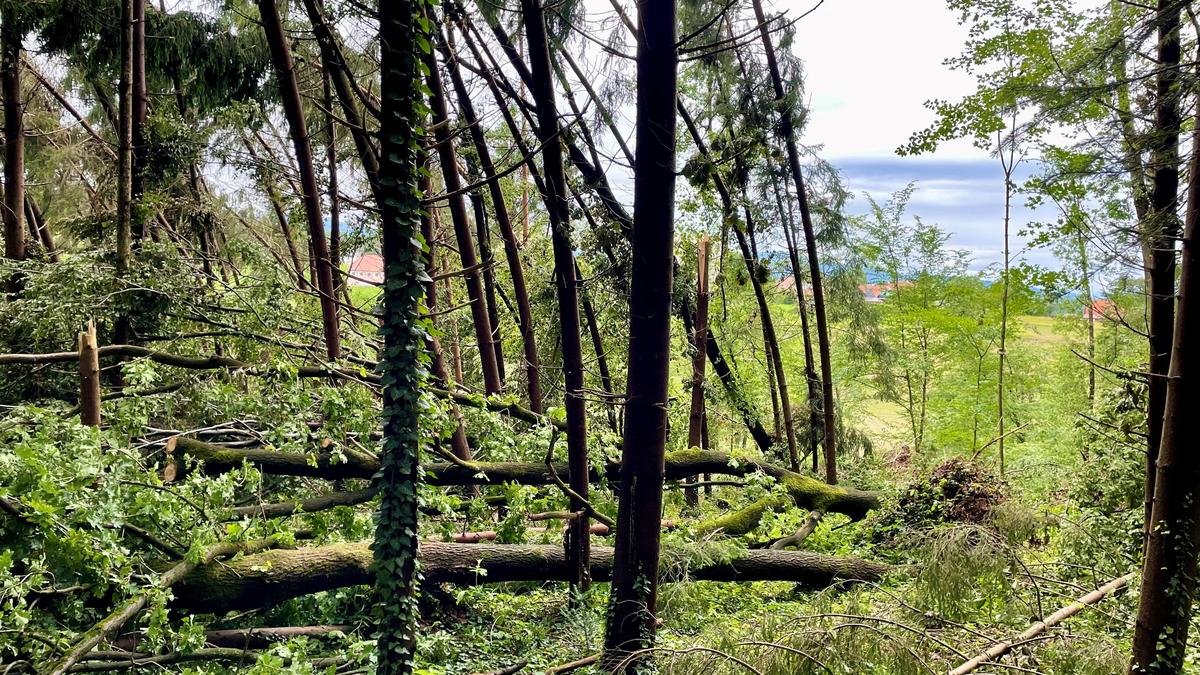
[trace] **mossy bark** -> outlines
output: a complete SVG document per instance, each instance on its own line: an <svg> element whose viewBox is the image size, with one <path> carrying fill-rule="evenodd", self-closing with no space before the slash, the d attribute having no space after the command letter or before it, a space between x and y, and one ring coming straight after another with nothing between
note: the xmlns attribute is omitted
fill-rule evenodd
<svg viewBox="0 0 1200 675"><path fill-rule="evenodd" d="M721 452L692 449L667 453L665 459L665 479L678 480L702 474L743 475L762 472L784 485L792 501L797 507L829 513L840 513L857 520L879 505L879 493L831 485L759 459L736 458ZM173 452L173 461L177 462L187 455L204 462L204 472L222 473L237 469L246 461L265 473L320 478L334 480L351 478L370 479L378 469L378 460L360 453L345 452L346 461L328 451L313 453L286 453L264 448L228 448L190 439L179 438ZM464 464L432 463L425 466L427 484L440 486L498 484L510 482L526 485L545 485L554 482L545 464L517 462L473 462ZM604 472L612 482L618 479L617 465L607 465ZM566 463L554 465L559 476L568 474ZM599 480L600 472L593 468L591 481Z"/></svg>
<svg viewBox="0 0 1200 675"><path fill-rule="evenodd" d="M316 592L371 583L371 552L367 541L288 550L278 549L215 564L199 566L173 586L176 607L191 612L216 613L266 606ZM420 557L425 582L467 585L517 581L569 581L574 575L561 545L487 545L422 542ZM877 580L892 569L887 565L860 559L827 556L808 552L748 550L727 561L696 563L687 567L689 579L728 582L775 580L822 586L845 580ZM591 575L597 582L611 579L613 548L594 546L591 552Z"/></svg>

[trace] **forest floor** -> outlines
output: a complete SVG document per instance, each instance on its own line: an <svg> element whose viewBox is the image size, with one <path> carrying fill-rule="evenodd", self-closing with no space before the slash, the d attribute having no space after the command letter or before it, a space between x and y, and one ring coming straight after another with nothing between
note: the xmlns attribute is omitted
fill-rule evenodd
<svg viewBox="0 0 1200 675"><path fill-rule="evenodd" d="M891 675L946 672L997 641L1009 638L1082 594L1132 570L1121 527L1080 507L1078 493L1102 459L1089 463L1065 440L1081 435L1074 416L1047 402L1078 383L1058 381L1059 364L1072 362L1082 323L1070 317L1021 316L1009 348L1040 375L1018 412L1033 431L1008 438L1008 472L999 479L994 444L972 466L950 458L971 456L970 447L948 443L917 456L905 456L900 449L911 438L908 417L897 403L879 400L862 383L844 383L840 395L853 425L871 437L874 454L842 459L842 482L891 495L883 509L860 522L829 515L802 545L803 550L884 561L897 565L897 573L882 583L814 590L787 583L724 584L688 581L664 584L659 600L661 672L693 675L725 673L834 673ZM595 653L601 644L607 585L597 583L578 606L569 608L562 584L513 584L455 591L459 611L425 635L424 653L442 673L493 671L523 659L533 673ZM1054 632L1035 649L1024 649L987 671L1095 675L1122 672L1135 594L1124 594L1072 620L1069 632ZM684 528L664 534L664 556L720 557L732 546L757 546L795 531L808 514L795 509L767 516L757 530L735 542L698 539ZM668 491L664 517L686 521L728 511L749 498L737 488L718 487L695 512L684 506L677 491ZM994 430L979 430L980 445L992 438ZM942 419L931 414L931 438Z"/></svg>

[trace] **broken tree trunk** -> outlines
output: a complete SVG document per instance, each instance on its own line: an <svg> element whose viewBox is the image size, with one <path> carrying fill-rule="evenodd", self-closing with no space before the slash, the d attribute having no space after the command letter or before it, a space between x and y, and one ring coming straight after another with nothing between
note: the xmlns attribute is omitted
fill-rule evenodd
<svg viewBox="0 0 1200 675"><path fill-rule="evenodd" d="M99 354L95 324L89 320L87 330L78 334L78 349L80 392L79 408L80 412L80 420L83 425L97 427L101 424L101 398Z"/></svg>
<svg viewBox="0 0 1200 675"><path fill-rule="evenodd" d="M266 606L300 596L333 589L371 583L372 555L367 542L287 550L277 549L214 565L202 565L173 585L175 606L192 612L215 613ZM420 557L425 583L452 583L465 585L519 581L569 581L574 575L562 545L488 545L423 542ZM826 586L838 580L876 580L890 570L888 565L860 559L835 557L805 552L746 550L733 560L688 565L687 575L690 579L729 582L772 580ZM600 582L612 578L613 548L595 546L591 552L591 577Z"/></svg>
<svg viewBox="0 0 1200 675"><path fill-rule="evenodd" d="M708 276L709 272L708 263L710 240L707 234L698 241L697 264L697 294L693 344L695 351L692 361L692 375L688 435L688 448L704 448L703 439L703 423L705 415L705 401L703 387L705 372L705 349L707 340L709 292ZM690 506L696 506L699 501L699 492L694 488L687 488L685 492L685 501Z"/></svg>

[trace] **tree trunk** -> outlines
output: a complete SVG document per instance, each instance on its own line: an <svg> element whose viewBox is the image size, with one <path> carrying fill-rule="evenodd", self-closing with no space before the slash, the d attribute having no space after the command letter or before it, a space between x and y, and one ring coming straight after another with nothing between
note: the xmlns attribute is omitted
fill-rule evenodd
<svg viewBox="0 0 1200 675"><path fill-rule="evenodd" d="M422 256L426 276L424 300L427 310L431 314L435 313L437 305L437 283L434 279L436 266L433 244L434 237L434 218L430 209L421 209L421 233L427 249ZM451 383L440 342L435 335L426 335L426 345L431 357L432 373L443 389L453 391L457 382ZM471 460L473 456L465 431L460 410L456 402L450 401L451 411L456 421L456 426L451 438L451 444L454 455L464 460ZM418 181L421 194L431 194L432 190L430 178L423 172Z"/></svg>
<svg viewBox="0 0 1200 675"><path fill-rule="evenodd" d="M303 0L320 52L323 69L329 77L336 93L338 102L376 201L380 202L379 167L379 157L358 105L351 76L333 32L322 12L321 0Z"/></svg>
<svg viewBox="0 0 1200 675"><path fill-rule="evenodd" d="M26 258L24 212L25 189L24 170L24 108L21 90L20 68L23 33L17 24L17 8L7 7L0 18L3 22L0 33L0 64L4 102L4 194L3 215L5 250L5 258L20 261ZM7 283L10 292L15 295L19 292L21 283L19 274L14 274Z"/></svg>
<svg viewBox="0 0 1200 675"><path fill-rule="evenodd" d="M490 234L487 223L487 214L483 198L477 193L471 193L470 198L472 203L477 240L479 248L481 271L484 287L484 294L491 332L491 339L498 372L502 385L506 378L500 327L500 316L497 298L497 289L494 272L494 259L491 249Z"/></svg>
<svg viewBox="0 0 1200 675"><path fill-rule="evenodd" d="M262 186L270 203L278 224L294 269L294 275L299 289L304 290L311 287L308 280L305 276L304 268L299 257L294 237L289 224L282 200L273 180L269 178L262 178ZM253 161L264 166L251 141L243 136L243 144Z"/></svg>
<svg viewBox="0 0 1200 675"><path fill-rule="evenodd" d="M663 465L666 480L680 480L702 474L743 476L761 472L781 483L799 507L846 515L857 520L879 506L879 494L830 485L765 461L739 458L734 463L730 454L712 451L682 450L666 453ZM189 457L204 461L203 472L214 475L238 470L245 461L266 474L308 477L328 480L351 479L370 479L379 469L379 461L344 448L345 460L327 451L308 453L286 453L260 448L231 448L182 438L177 441L169 462L176 474L182 474L185 468L182 458ZM459 485L494 485L510 482L523 485L549 485L553 483L550 470L544 463L510 462L473 462L466 465L455 463L431 463L426 465L426 483L436 486ZM603 475L612 483L623 482L620 465L613 464L603 467ZM554 470L562 476L569 471L566 463L554 463ZM589 481L600 481L601 470L589 470Z"/></svg>
<svg viewBox="0 0 1200 675"><path fill-rule="evenodd" d="M709 274L708 262L710 241L708 235L703 235L698 242L697 261L696 316L692 337L693 347L695 351L692 360L692 379L690 385L690 403L687 445L689 449L695 448L704 449L703 428L705 413L704 383L706 358L705 353L708 332ZM698 506L699 494L696 488L685 488L685 502L690 506Z"/></svg>
<svg viewBox="0 0 1200 675"><path fill-rule="evenodd" d="M770 451L774 441L763 427L755 411L745 399L736 375L725 358L716 335L710 332L707 344L707 352L715 373L722 384L731 403L738 412L756 445L764 452ZM632 229L632 218L614 194L603 171L589 163L580 149L568 139L564 139L570 159L582 176L587 185L595 191L597 197L612 221L618 226L624 236L628 237ZM493 24L491 28L509 60L524 82L528 82L528 68L501 25ZM488 78L499 89L515 93L514 89L503 79L504 75L489 53L482 55L489 58L493 68L493 75ZM678 314L690 334L693 311L690 300L685 300L678 309ZM508 100L498 99L502 112L507 109ZM481 54L477 48L471 47L477 59ZM464 18L464 25L471 26ZM468 35L468 44L473 45ZM680 108L681 115L687 112Z"/></svg>
<svg viewBox="0 0 1200 675"><path fill-rule="evenodd" d="M807 390L807 404L809 411L809 446L807 452L811 455L813 474L818 472L818 449L823 433L823 424L820 412L821 398L820 382L815 369L807 305L804 288L803 268L800 263L794 228L794 221L790 198L785 210L782 190L776 181L773 186L787 246L796 296L798 313L801 321L801 329L805 360L805 371Z"/></svg>
<svg viewBox="0 0 1200 675"><path fill-rule="evenodd" d="M482 174L489 179L488 187L493 209L504 247L508 268L518 312L519 329L522 336L526 380L531 410L541 413L542 407L540 361L537 350L532 314L523 265L504 194L483 132L458 66L452 27L447 25L447 42L443 44L446 66L456 93L464 124L468 127L479 161ZM519 149L523 156L529 155L525 149ZM509 116L506 106L504 113ZM489 82L489 86L494 87L494 83Z"/></svg>
<svg viewBox="0 0 1200 675"><path fill-rule="evenodd" d="M1088 399L1089 411L1094 409L1096 389L1095 340L1095 318L1092 314L1094 300L1091 289L1091 279L1087 246L1087 238L1081 223L1076 234L1081 266L1083 298L1085 303L1088 335Z"/></svg>
<svg viewBox="0 0 1200 675"><path fill-rule="evenodd" d="M421 158L420 65L417 39L423 32L417 23L423 19L414 2L389 2L379 5L381 56L381 184L382 249L385 266L380 333L384 343L381 366L383 378L383 444L376 481L381 494L372 550L363 552L363 567L388 570L374 579L377 604L378 673L382 675L408 675L415 666L417 637L418 530L420 438L419 420L424 379L420 355L427 337L421 325L421 301L426 289L420 281L425 267L421 249Z"/></svg>
<svg viewBox="0 0 1200 675"><path fill-rule="evenodd" d="M607 398L605 407L610 429L615 433L620 433L617 410L619 406L608 361L601 334L596 311L590 298L587 286L583 281L583 277L576 259L576 266L575 270L583 314L589 333L599 372L602 388Z"/></svg>
<svg viewBox="0 0 1200 675"><path fill-rule="evenodd" d="M531 76L531 90L537 111L539 141L543 144L543 176L547 192L543 195L550 221L562 346L570 488L586 501L589 489L585 406L583 396L584 381L578 293L575 262L572 248L565 173L561 148L557 139L558 119L549 49L541 0L522 0L521 4L529 53ZM588 559L590 546L589 523L586 515L571 522L568 538L569 565L574 572L573 583L579 592L586 591L590 584ZM584 510L585 503L572 495L570 506L571 511Z"/></svg>
<svg viewBox="0 0 1200 675"><path fill-rule="evenodd" d="M297 549L279 549L210 565L203 565L173 585L175 608L192 613L222 613L268 606L293 598L328 590L372 583L372 556L367 543L349 543ZM519 581L568 581L575 575L560 545L490 545L424 542L419 553L425 584L451 583L465 585ZM718 562L684 561L688 580L736 582L767 580L788 581L818 588L840 581L875 581L891 570L890 566L860 559L832 557L806 551L743 550L730 560ZM615 550L609 547L594 547L590 568L593 579L608 580L615 574Z"/></svg>
<svg viewBox="0 0 1200 675"><path fill-rule="evenodd" d="M312 148L308 134L300 91L290 50L275 0L257 0L258 5L278 84L283 108L289 126L296 157L309 236L315 254L317 271L317 290L319 295L327 357L332 361L339 360L341 353L336 297L334 293L332 264L321 211L321 201L314 165Z"/></svg>
<svg viewBox="0 0 1200 675"><path fill-rule="evenodd" d="M43 214L33 199L27 193L25 198L26 216L37 233L37 237L44 249L49 260L55 263L59 261L58 252L48 225Z"/></svg>
<svg viewBox="0 0 1200 675"><path fill-rule="evenodd" d="M139 207L144 197L144 183L147 154L145 131L148 115L148 107L146 73L146 23L145 10L146 0L132 0L132 43L131 47L132 65L132 91L131 128L132 160L130 176L131 180L130 187L132 211L131 232L134 245L138 245L146 233L146 217L143 209Z"/></svg>
<svg viewBox="0 0 1200 675"><path fill-rule="evenodd" d="M1002 477L1005 472L1005 374L1007 362L1006 342L1008 325L1008 309L1010 289L1009 269L1010 265L1009 232L1013 185L1011 178L1013 169L1011 153L1007 162L1004 161L1004 147L998 148L1004 170L1005 189L1003 227L1003 270L1000 336L998 350L999 361L997 386L998 442L999 470ZM1017 133L1014 125L1011 133Z"/></svg>
<svg viewBox="0 0 1200 675"><path fill-rule="evenodd" d="M742 414L751 434L764 453L769 453L775 442L761 427L748 404L737 387L730 368L721 355L714 339L710 336L706 343L706 348L716 374L722 381L731 399ZM677 108L700 154L711 162L712 158L695 122L682 104L678 103ZM724 217L731 221L736 221L737 215L731 194L719 174L713 173L712 179L720 198ZM754 273L752 264L747 263L760 313L764 313L765 300ZM752 256L741 230L736 228L738 238L744 261L750 261ZM686 313L683 318L686 327L691 331L691 319Z"/></svg>
<svg viewBox="0 0 1200 675"><path fill-rule="evenodd" d="M1188 202L1183 247L1179 305L1175 320L1161 436L1154 484L1153 507L1142 572L1141 594L1133 639L1131 673L1182 673L1197 578L1197 555L1200 544L1200 455L1194 450L1197 434L1196 411L1200 401L1200 374L1196 367L1195 353L1187 347L1200 336L1200 273L1197 249L1200 245L1200 133L1193 132L1193 147L1188 188ZM1200 124L1200 96L1197 97L1196 120Z"/></svg>
<svg viewBox="0 0 1200 675"><path fill-rule="evenodd" d="M326 109L325 118L325 145L327 172L327 194L329 202L330 230L329 238L330 258L332 262L334 297L343 297L345 288L345 281L341 268L341 210L339 192L338 167L335 127L335 118L333 112L333 99L328 71L321 67L323 103Z"/></svg>
<svg viewBox="0 0 1200 675"><path fill-rule="evenodd" d="M651 0L638 5L640 35L637 52L636 157L634 183L634 226L632 236L628 377L616 537L610 603L606 626L603 664L610 670L632 651L654 645L659 559L659 522L661 518L670 352L670 326L674 231L676 132L677 58L675 0ZM651 666L647 660L629 668L630 672L644 672Z"/></svg>
<svg viewBox="0 0 1200 675"><path fill-rule="evenodd" d="M134 0L122 0L121 43L121 70L118 95L118 126L117 143L118 149L116 259L118 274L126 273L130 264L132 231L131 219L132 213L131 195L132 167L132 126L133 30L132 25ZM117 340L123 343L127 341L127 335L118 335ZM119 317L118 324L123 319L127 317Z"/></svg>
<svg viewBox="0 0 1200 675"><path fill-rule="evenodd" d="M79 404L81 425L99 427L101 422L101 390L99 356L95 323L89 320L86 332L79 332L78 339L80 395Z"/></svg>
<svg viewBox="0 0 1200 675"><path fill-rule="evenodd" d="M1155 21L1158 26L1153 129L1146 139L1150 149L1150 167L1153 174L1148 215L1141 225L1144 257L1148 262L1146 273L1148 301L1149 369L1147 413L1147 458L1145 482L1146 532L1150 532L1156 476L1156 459L1159 452L1168 383L1166 378L1171 360L1175 303L1175 279L1176 269L1175 240L1179 234L1177 206L1179 182L1179 139L1181 127L1179 68L1181 56L1180 35L1180 13L1182 4L1176 0L1158 0Z"/></svg>
<svg viewBox="0 0 1200 675"><path fill-rule="evenodd" d="M781 359L778 358L778 343L768 302L757 274L757 261L747 242L746 235L740 226L735 224L735 232L759 310L767 357L767 366L772 369L769 376L773 375L774 383L778 385L779 401L775 401L775 391L771 392L772 400L776 413L782 413L784 433L788 443L788 457L792 470L799 471L799 459L796 444L785 375ZM752 227L749 211L746 210L746 229Z"/></svg>
<svg viewBox="0 0 1200 675"><path fill-rule="evenodd" d="M430 90L430 105L432 112L432 125L445 189L448 195L448 205L461 261L480 361L485 394L492 395L500 393L502 385L492 343L492 331L487 311L473 238L462 192L462 186L439 66L435 54L431 51L423 56L428 72L426 79Z"/></svg>
<svg viewBox="0 0 1200 675"><path fill-rule="evenodd" d="M793 111L791 106L786 104L787 98L770 34L771 28L766 19L760 0L753 0L753 6L766 56L768 69L773 85L776 102L780 107L780 120L779 129L785 141L793 183L796 189L802 224L809 256L810 277L813 290L813 307L817 325L817 334L822 386L824 434L823 438L826 480L833 485L837 482L837 463L836 430L829 333L821 273L813 223L799 157L796 135L792 118Z"/></svg>

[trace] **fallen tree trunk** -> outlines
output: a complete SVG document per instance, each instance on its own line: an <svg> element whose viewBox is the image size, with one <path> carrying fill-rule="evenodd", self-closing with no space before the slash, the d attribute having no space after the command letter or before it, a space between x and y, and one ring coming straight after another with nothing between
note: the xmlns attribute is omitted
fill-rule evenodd
<svg viewBox="0 0 1200 675"><path fill-rule="evenodd" d="M817 480L761 460L736 458L717 451L683 450L666 454L665 475L668 480L677 480L702 474L720 474L741 476L761 471L783 484L796 506L818 511L839 513L858 519L879 505L878 493L827 485ZM335 480L351 478L370 479L379 469L378 459L361 453L345 453L344 457L325 450L312 454L286 453L264 448L230 448L179 437L173 450L174 462L187 456L204 461L204 471L211 474L225 473L240 468L244 461L269 474L299 476ZM548 485L554 482L550 469L543 463L501 462L428 463L425 468L427 483L434 486L500 484L509 482L527 485ZM604 467L610 482L618 479L618 464ZM552 465L555 471L564 476L568 471L566 463ZM590 479L595 483L601 476L594 468Z"/></svg>
<svg viewBox="0 0 1200 675"><path fill-rule="evenodd" d="M328 590L371 583L372 555L367 542L288 550L277 549L214 565L201 565L173 586L175 606L190 612L217 613L267 606L297 597ZM421 547L421 565L425 583L451 583L465 585L518 581L569 581L573 575L561 545L482 545L424 542ZM734 560L688 566L687 573L690 579L729 582L756 581L786 581L821 587L840 580L877 580L891 569L888 565L860 559L835 557L806 552L747 550ZM594 580L607 581L612 576L613 548L593 547L591 553L591 573Z"/></svg>
<svg viewBox="0 0 1200 675"><path fill-rule="evenodd" d="M356 628L351 625L314 625L310 626L291 626L224 629L208 631L205 635L205 647L234 649L266 649L278 643L300 637L321 638L353 633ZM123 651L137 652L146 636L142 633L130 633L118 637L114 642L115 647Z"/></svg>

